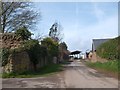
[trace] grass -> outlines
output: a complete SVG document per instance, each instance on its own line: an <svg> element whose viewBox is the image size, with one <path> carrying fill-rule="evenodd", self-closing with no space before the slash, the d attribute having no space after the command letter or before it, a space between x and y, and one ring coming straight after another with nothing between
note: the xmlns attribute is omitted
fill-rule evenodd
<svg viewBox="0 0 120 90"><path fill-rule="evenodd" d="M30 78L34 77L47 76L53 74L57 72L62 71L63 68L61 64L51 64L46 66L42 68L41 68L35 72L34 71L30 71L21 73L12 73L6 74L8 73L3 73L2 78Z"/></svg>
<svg viewBox="0 0 120 90"><path fill-rule="evenodd" d="M86 65L92 68L97 70L98 72L103 73L108 76L113 77L118 79L118 77L120 74L120 61L118 60L114 60L116 61L109 61L104 63L98 62L93 63L91 62L86 62Z"/></svg>
<svg viewBox="0 0 120 90"><path fill-rule="evenodd" d="M2 77L2 73L0 73L0 79Z"/></svg>
<svg viewBox="0 0 120 90"><path fill-rule="evenodd" d="M91 62L87 62L86 64L90 67L103 70L106 71L117 73L120 72L120 70L118 70L118 62L120 61L117 60L113 60L115 61L109 61L104 63L98 62L93 63Z"/></svg>

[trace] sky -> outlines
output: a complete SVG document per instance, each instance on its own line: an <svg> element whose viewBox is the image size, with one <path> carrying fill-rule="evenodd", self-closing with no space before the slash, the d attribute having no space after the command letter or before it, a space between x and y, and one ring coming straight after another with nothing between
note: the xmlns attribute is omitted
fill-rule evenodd
<svg viewBox="0 0 120 90"><path fill-rule="evenodd" d="M88 49L91 50L92 48L92 39L99 39L110 38L114 38L118 36L118 3L116 2L34 2L34 7L36 10L41 12L41 17L40 17L37 19L41 21L36 25L38 30L33 33L37 35L39 33L45 35L47 35L52 24L56 21L61 25L63 29L62 32L64 35L63 39L62 41L66 42L67 46L68 46L68 50L72 51L79 50L84 52Z"/></svg>

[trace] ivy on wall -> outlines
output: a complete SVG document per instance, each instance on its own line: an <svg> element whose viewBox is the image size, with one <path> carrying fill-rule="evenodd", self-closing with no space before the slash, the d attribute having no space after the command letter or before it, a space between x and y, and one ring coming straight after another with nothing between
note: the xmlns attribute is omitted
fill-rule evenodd
<svg viewBox="0 0 120 90"><path fill-rule="evenodd" d="M9 49L5 48L1 48L0 51L0 58L2 59L0 59L2 63L2 66L5 66L8 62L9 53Z"/></svg>

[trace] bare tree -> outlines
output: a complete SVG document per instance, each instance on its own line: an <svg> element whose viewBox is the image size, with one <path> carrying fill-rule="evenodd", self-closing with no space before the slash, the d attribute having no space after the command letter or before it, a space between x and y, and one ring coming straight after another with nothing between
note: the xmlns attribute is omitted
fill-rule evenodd
<svg viewBox="0 0 120 90"><path fill-rule="evenodd" d="M24 26L28 28L31 28L33 24L34 25L36 23L36 19L39 14L40 16L40 14L34 11L33 10L31 7L32 3L26 2L1 2L0 9L1 7L2 11L0 14L2 29L0 32L2 33L14 31Z"/></svg>
<svg viewBox="0 0 120 90"><path fill-rule="evenodd" d="M44 39L44 38L48 36L48 35L43 34L45 33L38 33L35 37L36 40L40 41Z"/></svg>
<svg viewBox="0 0 120 90"><path fill-rule="evenodd" d="M56 22L51 26L49 33L49 36L54 39L54 40L59 42L63 39L63 35L61 31L63 30L61 29L63 29L61 25Z"/></svg>

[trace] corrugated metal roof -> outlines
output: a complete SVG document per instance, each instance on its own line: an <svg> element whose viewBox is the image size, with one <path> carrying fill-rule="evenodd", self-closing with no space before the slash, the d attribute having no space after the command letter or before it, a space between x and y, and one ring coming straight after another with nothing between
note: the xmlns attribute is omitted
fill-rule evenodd
<svg viewBox="0 0 120 90"><path fill-rule="evenodd" d="M93 44L92 48L93 46L93 51L97 49L97 47L98 47L102 44L112 39L93 39Z"/></svg>

